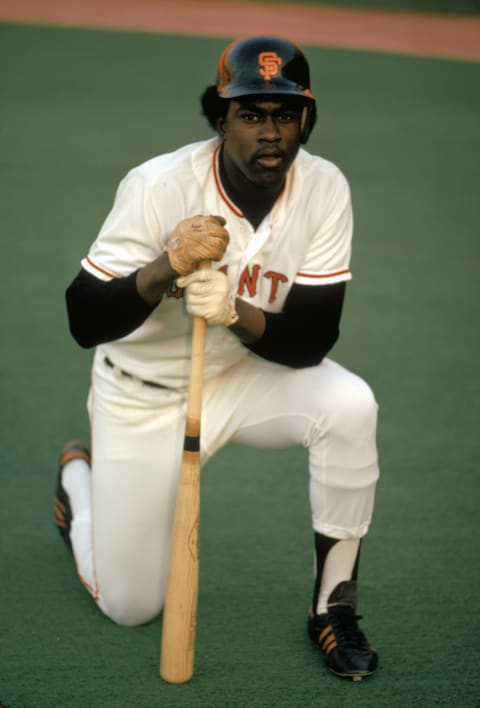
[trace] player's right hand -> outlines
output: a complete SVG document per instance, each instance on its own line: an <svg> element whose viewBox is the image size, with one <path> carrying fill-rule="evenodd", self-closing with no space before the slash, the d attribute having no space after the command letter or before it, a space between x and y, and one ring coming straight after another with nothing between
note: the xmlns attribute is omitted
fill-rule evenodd
<svg viewBox="0 0 480 708"><path fill-rule="evenodd" d="M179 222L167 244L165 249L167 253L172 269L181 276L189 274L197 270L201 261L210 260L216 261L221 260L229 242L229 233L224 227L226 222L223 217L211 215L198 215Z"/></svg>

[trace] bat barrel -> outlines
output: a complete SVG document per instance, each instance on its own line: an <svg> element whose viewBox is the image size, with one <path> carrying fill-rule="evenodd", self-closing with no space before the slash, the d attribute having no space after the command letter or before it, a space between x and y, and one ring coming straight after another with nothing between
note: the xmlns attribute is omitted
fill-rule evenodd
<svg viewBox="0 0 480 708"><path fill-rule="evenodd" d="M200 509L199 498L199 452L184 451L175 517L167 591L163 617L163 622L160 667L160 675L166 681L172 683L184 683L192 677L194 664L196 629L199 573L199 513Z"/></svg>
<svg viewBox="0 0 480 708"><path fill-rule="evenodd" d="M160 663L160 676L169 683L184 683L192 678L194 664L199 574L200 471L200 427L206 323L202 318L195 317L193 323L191 366L189 385L183 454L174 520L166 598L164 605ZM206 268L210 264L201 264Z"/></svg>

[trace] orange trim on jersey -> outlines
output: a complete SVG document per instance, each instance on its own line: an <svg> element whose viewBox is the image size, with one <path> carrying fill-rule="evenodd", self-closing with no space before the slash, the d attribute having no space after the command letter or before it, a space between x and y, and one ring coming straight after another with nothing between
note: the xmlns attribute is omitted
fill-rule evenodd
<svg viewBox="0 0 480 708"><path fill-rule="evenodd" d="M97 265L91 260L89 256L87 256L86 259L89 264L94 268L104 274L112 278L116 278L117 276L106 270Z"/></svg>
<svg viewBox="0 0 480 708"><path fill-rule="evenodd" d="M238 217L245 218L244 214L230 201L224 191L220 180L218 162L218 158L221 145L218 145L215 150L213 156L213 170L215 182L220 195L223 200L227 205Z"/></svg>
<svg viewBox="0 0 480 708"><path fill-rule="evenodd" d="M323 279L348 274L349 274L351 269L347 268L335 272L324 274L312 274L300 272L297 273L297 277L301 277L315 279Z"/></svg>

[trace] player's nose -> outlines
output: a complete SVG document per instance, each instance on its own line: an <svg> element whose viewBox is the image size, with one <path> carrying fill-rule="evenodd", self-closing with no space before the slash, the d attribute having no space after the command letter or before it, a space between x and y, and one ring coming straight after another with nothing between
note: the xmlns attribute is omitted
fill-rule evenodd
<svg viewBox="0 0 480 708"><path fill-rule="evenodd" d="M275 141L281 138L279 127L274 117L270 116L266 116L265 120L261 124L258 136L260 140Z"/></svg>

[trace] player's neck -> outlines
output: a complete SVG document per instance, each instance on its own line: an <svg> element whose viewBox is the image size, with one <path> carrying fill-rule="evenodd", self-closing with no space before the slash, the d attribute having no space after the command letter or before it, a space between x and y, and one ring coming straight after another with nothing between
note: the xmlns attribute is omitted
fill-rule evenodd
<svg viewBox="0 0 480 708"><path fill-rule="evenodd" d="M224 189L230 200L241 210L245 217L252 225L256 229L271 210L275 202L283 190L285 184L266 185L258 186L247 179L233 163L225 160L221 151L219 158L219 169L221 182Z"/></svg>

